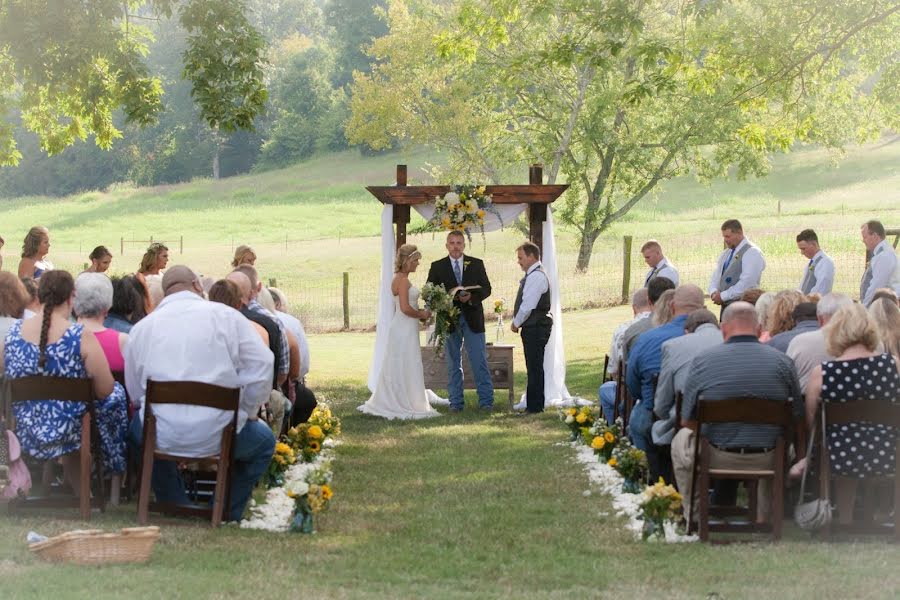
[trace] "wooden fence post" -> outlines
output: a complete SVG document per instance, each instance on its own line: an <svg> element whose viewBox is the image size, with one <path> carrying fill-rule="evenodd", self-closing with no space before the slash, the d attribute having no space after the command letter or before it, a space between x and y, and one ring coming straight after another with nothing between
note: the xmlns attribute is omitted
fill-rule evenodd
<svg viewBox="0 0 900 600"><path fill-rule="evenodd" d="M630 291L631 264L632 242L632 236L624 236L623 241L623 269L622 292L622 302L627 304Z"/></svg>
<svg viewBox="0 0 900 600"><path fill-rule="evenodd" d="M183 254L183 235L181 235L180 238L180 243L179 254Z"/></svg>
<svg viewBox="0 0 900 600"><path fill-rule="evenodd" d="M120 237L120 256L124 255L124 237Z"/></svg>
<svg viewBox="0 0 900 600"><path fill-rule="evenodd" d="M343 329L347 331L350 327L349 304L349 272L343 272L343 288L342 293L343 315Z"/></svg>

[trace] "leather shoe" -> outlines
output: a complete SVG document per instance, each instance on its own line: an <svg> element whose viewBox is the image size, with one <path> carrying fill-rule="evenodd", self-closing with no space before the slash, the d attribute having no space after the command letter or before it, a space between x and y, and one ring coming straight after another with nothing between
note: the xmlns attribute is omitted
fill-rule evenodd
<svg viewBox="0 0 900 600"><path fill-rule="evenodd" d="M462 412L463 411L463 407L451 406L450 405L449 412L458 413Z"/></svg>

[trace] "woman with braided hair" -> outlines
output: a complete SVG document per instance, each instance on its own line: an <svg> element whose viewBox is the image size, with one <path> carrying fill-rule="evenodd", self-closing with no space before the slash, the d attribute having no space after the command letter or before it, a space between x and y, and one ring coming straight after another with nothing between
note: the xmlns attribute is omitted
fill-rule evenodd
<svg viewBox="0 0 900 600"><path fill-rule="evenodd" d="M125 471L125 434L127 426L126 400L124 389L114 381L102 348L93 333L84 330L83 325L70 323L74 297L74 280L67 271L47 271L41 278L37 296L43 305L43 312L28 319L15 321L6 336L0 362L6 377L11 379L33 375L43 375L74 378L91 377L95 394L100 400L94 403L105 469L114 475ZM66 479L76 495L80 495L79 482L80 465L77 453L80 446L81 419L86 409L82 404L50 400L17 403L14 408L17 435L23 450L37 459L48 460L62 457Z"/></svg>

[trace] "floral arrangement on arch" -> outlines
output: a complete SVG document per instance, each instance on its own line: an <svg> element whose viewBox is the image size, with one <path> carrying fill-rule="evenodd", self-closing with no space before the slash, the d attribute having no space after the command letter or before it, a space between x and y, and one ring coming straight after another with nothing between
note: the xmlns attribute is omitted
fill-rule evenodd
<svg viewBox="0 0 900 600"><path fill-rule="evenodd" d="M442 197L435 197L435 212L431 219L421 227L411 230L410 234L439 231L458 231L464 233L471 243L471 229L478 228L484 237L485 216L490 213L498 217L501 221L502 227L502 218L498 210L494 207L491 195L487 194L485 186L465 185L451 185L451 190Z"/></svg>

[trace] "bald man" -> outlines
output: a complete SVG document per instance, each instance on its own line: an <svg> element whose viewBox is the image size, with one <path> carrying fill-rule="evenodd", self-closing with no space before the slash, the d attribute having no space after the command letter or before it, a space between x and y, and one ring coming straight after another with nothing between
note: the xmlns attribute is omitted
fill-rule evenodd
<svg viewBox="0 0 900 600"><path fill-rule="evenodd" d="M626 373L626 384L631 395L637 402L629 419L628 428L629 436L634 446L646 452L650 469L651 480L655 482L662 473L657 448L652 441L651 430L654 401L654 378L660 373L662 354L662 346L666 341L685 335L685 323L690 313L704 306L704 294L700 288L692 284L686 284L675 289L672 304L673 319L669 322L647 331L639 336L629 355Z"/></svg>
<svg viewBox="0 0 900 600"><path fill-rule="evenodd" d="M126 386L131 397L141 404L140 412L132 421L129 437L134 447L140 447L142 439L143 411L147 380L162 381L194 381L241 389L237 433L233 450L230 503L227 508L227 520L239 521L255 485L268 466L274 449L275 439L269 427L255 419L260 405L268 399L272 383L274 358L248 321L227 305L203 300L199 278L185 266L174 266L167 271L161 282L165 295L157 308L133 327L124 353ZM222 431L232 421L229 413L205 407L181 405L159 405L153 409L157 422L157 446L162 452L191 457L209 456L219 451ZM157 501L189 504L176 463L159 460L153 464L152 485Z"/></svg>
<svg viewBox="0 0 900 600"><path fill-rule="evenodd" d="M745 397L765 398L772 400L791 401L798 420L803 414L803 397L793 362L782 352L758 342L760 328L755 308L749 303L736 301L724 309L721 328L725 342L698 354L691 363L691 375L685 387L681 417L683 427L674 437L671 451L676 480L685 499L684 514L689 519L691 500L690 489L694 465L693 456L697 404L700 397L712 401ZM773 452L779 429L773 426L729 423L705 426L704 432L710 441L710 467L726 469L772 469L774 459ZM760 481L758 490L761 521L768 521L771 505L770 482ZM693 502L697 501L701 489L693 493Z"/></svg>

